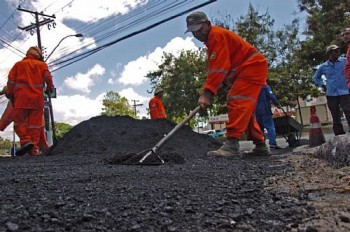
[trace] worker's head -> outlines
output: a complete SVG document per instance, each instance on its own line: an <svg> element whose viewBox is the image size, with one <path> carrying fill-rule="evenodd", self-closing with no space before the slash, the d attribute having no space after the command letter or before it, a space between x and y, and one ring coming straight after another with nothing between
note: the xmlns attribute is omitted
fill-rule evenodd
<svg viewBox="0 0 350 232"><path fill-rule="evenodd" d="M331 45L326 48L326 53L328 56L330 58L328 59L333 61L338 59L340 55L340 47L339 47L336 45Z"/></svg>
<svg viewBox="0 0 350 232"><path fill-rule="evenodd" d="M26 55L28 57L32 57L39 60L42 60L42 53L40 49L41 48L39 48L35 46L31 47L30 47L27 52Z"/></svg>
<svg viewBox="0 0 350 232"><path fill-rule="evenodd" d="M187 25L187 29L186 33L188 32L192 32L193 36L197 39L202 42L206 42L208 40L208 36L211 28L211 24L208 18L204 12L198 11L196 11L187 16L186 21Z"/></svg>
<svg viewBox="0 0 350 232"><path fill-rule="evenodd" d="M163 87L162 89L159 85L158 87L156 87L154 92L154 96L158 96L161 97L165 94L164 93Z"/></svg>

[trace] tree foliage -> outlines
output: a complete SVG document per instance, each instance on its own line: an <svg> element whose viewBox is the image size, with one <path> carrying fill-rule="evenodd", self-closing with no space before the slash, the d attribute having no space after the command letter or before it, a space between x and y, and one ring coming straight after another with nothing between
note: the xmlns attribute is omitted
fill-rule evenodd
<svg viewBox="0 0 350 232"><path fill-rule="evenodd" d="M349 19L350 4L350 0L339 0L335 1L323 0L298 0L299 4L299 9L307 13L307 18L306 20L307 28L304 33L306 37L305 41L302 42L301 47L301 55L306 66L307 65L316 66L326 60L325 48L331 44L341 45L345 53L346 49L342 43L340 35L343 29L350 26L350 17Z"/></svg>
<svg viewBox="0 0 350 232"><path fill-rule="evenodd" d="M108 91L104 97L103 102L104 109L103 107L101 115L110 116L124 115L128 115L134 118L136 118L136 114L134 109L130 105L128 101L125 97L121 97L117 92L109 91L109 93Z"/></svg>
<svg viewBox="0 0 350 232"><path fill-rule="evenodd" d="M68 132L74 127L70 125L65 123L55 122L55 130L57 139L59 140Z"/></svg>
<svg viewBox="0 0 350 232"><path fill-rule="evenodd" d="M176 122L180 121L192 110L197 106L198 97L201 92L202 85L206 77L206 52L202 49L197 51L183 51L177 56L170 53L164 53L162 59L162 63L159 65L158 70L148 73L147 76L151 82L152 90L157 86L162 86L165 91L165 93L162 100L167 113L168 118Z"/></svg>

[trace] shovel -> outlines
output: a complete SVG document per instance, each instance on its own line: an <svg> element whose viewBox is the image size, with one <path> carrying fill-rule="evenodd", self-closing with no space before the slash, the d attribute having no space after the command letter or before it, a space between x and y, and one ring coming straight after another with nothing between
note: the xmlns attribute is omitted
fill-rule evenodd
<svg viewBox="0 0 350 232"><path fill-rule="evenodd" d="M138 154L139 155L143 156L142 157L138 162L138 164L143 164L143 163L148 157L152 155L156 155L161 164L165 163L164 162L164 161L157 153L157 152L178 130L191 119L193 118L193 116L201 110L201 106L197 106L183 121L178 124L164 137L152 148L149 150L144 151Z"/></svg>

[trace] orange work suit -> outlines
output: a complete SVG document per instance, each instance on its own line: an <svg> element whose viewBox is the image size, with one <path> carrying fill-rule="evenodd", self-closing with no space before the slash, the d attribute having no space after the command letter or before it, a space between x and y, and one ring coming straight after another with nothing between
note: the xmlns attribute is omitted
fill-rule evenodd
<svg viewBox="0 0 350 232"><path fill-rule="evenodd" d="M229 121L226 126L227 130L226 135L228 137L240 139L243 133L246 132L248 140L252 140L256 144L264 142L264 137L256 120L254 112L257 102L258 96L262 87L266 82L268 67L265 57L253 46L235 33L217 26L212 26L206 44L208 51L208 73L206 81L203 87L204 89L216 94L219 88L225 84L231 87L227 94L227 104Z"/></svg>
<svg viewBox="0 0 350 232"><path fill-rule="evenodd" d="M9 125L13 122L14 122L15 115L14 113L14 109L11 102L9 100L5 110L2 115L0 119L0 131L4 131L7 127ZM43 124L40 135L39 146L40 150L45 151L49 147L46 137L44 129L44 124ZM14 126L15 133L18 135L16 126ZM44 118L43 121L44 123Z"/></svg>
<svg viewBox="0 0 350 232"><path fill-rule="evenodd" d="M161 98L157 96L155 96L149 101L149 105L150 115L151 119L165 118L167 117L164 106L163 105Z"/></svg>
<svg viewBox="0 0 350 232"><path fill-rule="evenodd" d="M43 132L43 122L44 96L43 89L45 83L48 90L52 91L54 87L52 77L45 62L36 59L30 56L28 56L16 63L9 72L8 78L6 95L12 100L15 114L14 120L16 133L20 139L20 145L22 146L28 142L32 142L34 145L32 151L34 153L39 153L39 142Z"/></svg>
<svg viewBox="0 0 350 232"><path fill-rule="evenodd" d="M14 112L12 104L9 100L8 103L1 117L0 122L0 131L4 131L8 126L9 125L14 121Z"/></svg>

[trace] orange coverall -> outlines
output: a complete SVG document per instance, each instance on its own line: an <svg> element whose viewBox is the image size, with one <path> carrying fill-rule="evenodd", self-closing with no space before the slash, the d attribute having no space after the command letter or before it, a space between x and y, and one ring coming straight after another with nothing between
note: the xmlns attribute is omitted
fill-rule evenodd
<svg viewBox="0 0 350 232"><path fill-rule="evenodd" d="M4 131L7 127L7 126L13 122L14 122L14 117L15 117L14 113L14 109L11 102L9 100L5 110L2 115L0 119L0 131ZM49 147L46 137L44 129L44 125L43 124L40 135L39 146L40 150L45 150ZM18 136L17 130L16 132L17 127L15 125L14 128L15 132Z"/></svg>
<svg viewBox="0 0 350 232"><path fill-rule="evenodd" d="M43 124L44 96L43 91L44 83L46 83L47 88L50 92L54 88L51 74L46 63L35 58L29 55L22 60L16 63L9 72L6 95L13 101L14 111L14 118L15 130L20 140L21 146L28 142L32 142L34 145L32 151L34 153L38 153L40 144L39 143L41 134L43 133Z"/></svg>
<svg viewBox="0 0 350 232"><path fill-rule="evenodd" d="M203 87L204 89L216 94L223 83L231 86L227 94L227 104L229 121L226 126L227 130L226 135L228 137L240 139L243 133L246 132L248 140L252 140L254 144L258 144L264 142L264 137L256 120L254 112L257 102L258 96L262 87L266 82L268 68L267 63L265 58L257 49L233 32L217 26L212 26L209 35L208 40L205 44L208 49L208 75L205 83Z"/></svg>
<svg viewBox="0 0 350 232"><path fill-rule="evenodd" d="M155 96L149 101L149 105L150 115L151 119L166 118L166 114L165 109L162 102L161 98L157 96Z"/></svg>

